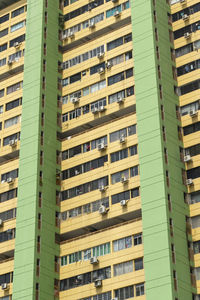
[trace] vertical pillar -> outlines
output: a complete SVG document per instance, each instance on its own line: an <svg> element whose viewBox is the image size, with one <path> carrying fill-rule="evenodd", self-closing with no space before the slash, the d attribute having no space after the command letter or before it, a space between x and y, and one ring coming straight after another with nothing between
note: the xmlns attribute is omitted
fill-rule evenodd
<svg viewBox="0 0 200 300"><path fill-rule="evenodd" d="M56 150L59 146L56 139L57 125L57 76L58 54L58 1L28 0L27 6L26 41L24 71L23 94L21 137L19 171L18 196L16 227L16 241L14 263L13 300L21 299L26 300L35 299L36 291L36 283L39 283L39 290L40 300L54 300L54 278L56 277L54 267L54 258L58 253L59 250L55 243L55 222L56 200ZM37 258L40 260L40 272L38 277L36 273ZM41 229L38 228L38 214L41 213ZM38 236L40 236L40 254L37 250L37 244ZM39 193L42 193L42 207L39 207ZM42 130L44 135L44 141L42 146L41 142L41 134ZM45 106L42 108L42 94L45 98ZM43 150L43 161L41 165L40 161L40 154ZM47 27L47 38L44 37L44 27ZM43 69L43 60L46 60L46 70ZM41 114L44 113L44 125L41 121ZM45 10L47 13L47 23L45 23ZM44 42L46 45L46 56L44 53ZM45 87L41 84L45 77ZM40 172L42 172L42 183L40 179ZM48 7L45 7L45 2L48 2Z"/></svg>
<svg viewBox="0 0 200 300"><path fill-rule="evenodd" d="M133 0L132 5L133 45L135 72L136 109L137 117L137 128L139 144L139 153L142 209L143 223L144 247L144 260L146 291L146 300L154 300L160 298L163 300L173 300L176 298L183 300L187 300L192 299L189 270L189 265L187 249L187 242L185 228L185 207L183 195L184 189L182 181L181 169L183 165L180 160L178 133L177 128L179 122L176 118L176 103L178 106L178 98L174 93L174 87L175 83L172 74L172 64L170 51L170 47L169 32L168 17L169 7L165 0L157 1L155 7L152 0ZM171 244L175 244L176 264L173 263L172 259ZM174 269L176 271L178 284L176 292L174 284L173 273ZM173 220L173 228L174 236L171 238L169 222L170 218ZM168 204L168 193L171 197L172 207L172 212L169 211ZM168 152L168 163L165 162L164 151L165 147ZM165 116L163 121L161 115L161 104L164 108ZM168 171L170 184L168 188L166 177L166 171ZM166 141L164 141L162 132L163 126L165 127ZM160 65L161 75L161 79L159 78L158 69L158 65ZM158 59L156 53L156 47L158 47L160 58ZM155 33L156 28L159 40L156 40ZM160 88L162 85L162 97L160 97ZM153 15L156 14L156 23Z"/></svg>

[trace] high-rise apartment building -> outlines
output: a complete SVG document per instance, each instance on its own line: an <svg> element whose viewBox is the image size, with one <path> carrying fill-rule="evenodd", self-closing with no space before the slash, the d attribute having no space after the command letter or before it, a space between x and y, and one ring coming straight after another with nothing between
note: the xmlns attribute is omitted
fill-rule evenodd
<svg viewBox="0 0 200 300"><path fill-rule="evenodd" d="M122 300L126 299L149 300L200 300L200 70L200 1L196 0L0 0L0 229L0 300Z"/></svg>

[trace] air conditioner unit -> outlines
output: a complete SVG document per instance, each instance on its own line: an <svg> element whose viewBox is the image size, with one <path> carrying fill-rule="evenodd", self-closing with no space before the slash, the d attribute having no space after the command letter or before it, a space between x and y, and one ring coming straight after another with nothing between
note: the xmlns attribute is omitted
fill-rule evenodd
<svg viewBox="0 0 200 300"><path fill-rule="evenodd" d="M6 283L5 283L1 284L2 291L3 290L7 290L8 288L8 284Z"/></svg>
<svg viewBox="0 0 200 300"><path fill-rule="evenodd" d="M104 56L104 52L101 52L97 54L97 58L99 58L99 59L103 57Z"/></svg>
<svg viewBox="0 0 200 300"><path fill-rule="evenodd" d="M124 98L122 97L118 97L117 99L117 103L119 103L119 104L123 102L124 100Z"/></svg>
<svg viewBox="0 0 200 300"><path fill-rule="evenodd" d="M194 179L190 178L186 180L186 184L188 185L192 185L193 184L193 180Z"/></svg>
<svg viewBox="0 0 200 300"><path fill-rule="evenodd" d="M119 11L115 11L114 15L115 17L119 17L120 16L120 12Z"/></svg>
<svg viewBox="0 0 200 300"><path fill-rule="evenodd" d="M104 150L107 146L107 145L103 143L99 143L101 144L98 144L97 148L99 151Z"/></svg>
<svg viewBox="0 0 200 300"><path fill-rule="evenodd" d="M15 146L16 144L16 140L13 139L9 141L9 145L11 146Z"/></svg>
<svg viewBox="0 0 200 300"><path fill-rule="evenodd" d="M128 180L129 179L124 176L121 177L121 182L124 183L126 183Z"/></svg>
<svg viewBox="0 0 200 300"><path fill-rule="evenodd" d="M77 97L73 97L75 98L71 98L73 99L71 100L73 104L74 104L79 102L79 98Z"/></svg>
<svg viewBox="0 0 200 300"><path fill-rule="evenodd" d="M104 190L105 192L106 187L103 185L102 184L99 188L99 191L103 192Z"/></svg>
<svg viewBox="0 0 200 300"><path fill-rule="evenodd" d="M126 206L127 204L127 200L121 200L120 203L121 206Z"/></svg>
<svg viewBox="0 0 200 300"><path fill-rule="evenodd" d="M90 263L93 264L98 264L99 262L97 257L91 257L90 259Z"/></svg>
<svg viewBox="0 0 200 300"><path fill-rule="evenodd" d="M120 139L120 143L125 143L126 141L126 140L125 136L121 136Z"/></svg>
<svg viewBox="0 0 200 300"><path fill-rule="evenodd" d="M63 34L62 36L62 40L68 39L67 38L67 34Z"/></svg>
<svg viewBox="0 0 200 300"><path fill-rule="evenodd" d="M101 287L102 285L102 280L100 279L96 279L94 282L95 287Z"/></svg>
<svg viewBox="0 0 200 300"><path fill-rule="evenodd" d="M191 156L189 155L185 155L184 158L184 162L188 162L191 161Z"/></svg>
<svg viewBox="0 0 200 300"><path fill-rule="evenodd" d="M189 114L191 117L195 117L198 113L198 111L194 109L190 110Z"/></svg>
<svg viewBox="0 0 200 300"><path fill-rule="evenodd" d="M184 32L184 38L186 39L190 38L191 33L190 32L186 32L185 34Z"/></svg>
<svg viewBox="0 0 200 300"><path fill-rule="evenodd" d="M188 20L189 19L189 15L185 14L183 14L182 17L183 20Z"/></svg>
<svg viewBox="0 0 200 300"><path fill-rule="evenodd" d="M102 112L106 110L106 107L104 106L100 106L99 109L100 112Z"/></svg>
<svg viewBox="0 0 200 300"><path fill-rule="evenodd" d="M8 60L7 63L8 65L12 65L13 61L12 60Z"/></svg>
<svg viewBox="0 0 200 300"><path fill-rule="evenodd" d="M91 110L93 114L99 113L97 112L99 111L97 107L95 107Z"/></svg>
<svg viewBox="0 0 200 300"><path fill-rule="evenodd" d="M17 48L21 45L20 44L19 42L15 42L13 46L16 48Z"/></svg>
<svg viewBox="0 0 200 300"><path fill-rule="evenodd" d="M0 227L4 226L3 225L3 221L4 220L0 219Z"/></svg>
<svg viewBox="0 0 200 300"><path fill-rule="evenodd" d="M102 67L101 67L98 69L98 73L101 74L105 73L105 69Z"/></svg>
<svg viewBox="0 0 200 300"><path fill-rule="evenodd" d="M111 62L107 62L106 66L108 70L109 69L112 67L112 63Z"/></svg>
<svg viewBox="0 0 200 300"><path fill-rule="evenodd" d="M74 35L74 32L72 31L70 31L68 35L71 39Z"/></svg>
<svg viewBox="0 0 200 300"><path fill-rule="evenodd" d="M12 177L8 177L10 178L7 178L7 183L13 183L14 179Z"/></svg>
<svg viewBox="0 0 200 300"><path fill-rule="evenodd" d="M89 23L89 28L94 28L95 26L95 25L94 21L93 21Z"/></svg>
<svg viewBox="0 0 200 300"><path fill-rule="evenodd" d="M102 204L99 208L99 213L102 214L102 215L107 213L107 208L103 205Z"/></svg>

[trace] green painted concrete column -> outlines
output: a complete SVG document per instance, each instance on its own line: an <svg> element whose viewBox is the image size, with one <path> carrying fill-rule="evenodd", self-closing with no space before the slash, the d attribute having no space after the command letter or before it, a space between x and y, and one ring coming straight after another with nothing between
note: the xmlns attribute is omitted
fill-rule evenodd
<svg viewBox="0 0 200 300"><path fill-rule="evenodd" d="M59 255L59 250L55 243L56 180L56 150L59 146L56 141L57 123L57 74L58 52L58 1L48 0L48 8L45 8L43 0L28 0L25 58L24 71L22 115L19 172L18 197L16 228L16 242L14 264L13 300L26 300L35 299L36 287L36 283L39 283L39 290L40 300L49 300L54 299L54 278L56 278L54 267L54 259L55 255ZM40 275L36 277L36 265L37 259L40 259ZM41 236L41 242L40 253L37 253L37 237ZM38 214L40 213L42 217L41 229L38 229ZM39 207L39 192L42 192L42 208ZM41 131L44 131L44 143L41 145L40 139ZM46 88L42 90L42 79L44 76L46 80ZM43 171L43 176L42 185L40 185L39 171ZM44 26L47 26L47 36L46 41L44 38ZM42 94L45 94L45 104L44 109L42 106ZM41 125L41 113L44 112L44 126ZM40 152L43 151L43 165L40 164ZM44 15L46 10L48 14L48 21L46 25ZM43 71L43 60L46 59L46 72ZM44 56L43 46L46 42L47 53Z"/></svg>
<svg viewBox="0 0 200 300"><path fill-rule="evenodd" d="M170 10L165 0L160 1L156 1L156 7L153 7L153 1L149 0L133 0L132 5L133 45L135 72L136 109L137 119L137 128L139 144L139 153L142 207L144 246L144 260L146 291L146 300L175 300L175 298L183 300L192 300L187 243L185 228L185 220L186 208L183 195L185 188L182 182L181 168L185 168L180 160L178 133L177 128L179 122L176 118L176 103L178 106L178 98L174 93L174 87L175 83L172 74L172 64L170 50L171 45L169 39L169 29L167 12ZM178 291L174 290L173 270L177 272ZM172 261L171 244L175 245L176 265ZM173 225L174 237L170 236L169 218L173 219ZM172 207L171 213L168 207L168 193L171 197ZM168 164L165 163L164 152L165 147L168 153ZM170 186L168 187L166 183L166 170L169 174ZM166 134L166 143L163 139L162 127L165 126ZM161 117L161 105L163 105L165 114L164 121ZM159 47L160 60L158 60L156 54L156 46ZM160 100L159 85L162 85L162 92L163 96ZM153 13L154 9L158 20L154 23ZM158 76L158 65L160 65L161 73L161 80ZM155 38L155 28L157 28L158 36L158 42Z"/></svg>

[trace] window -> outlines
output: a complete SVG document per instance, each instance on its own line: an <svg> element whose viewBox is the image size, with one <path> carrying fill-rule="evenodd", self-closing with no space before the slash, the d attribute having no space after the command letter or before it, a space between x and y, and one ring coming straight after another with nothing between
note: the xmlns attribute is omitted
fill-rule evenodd
<svg viewBox="0 0 200 300"><path fill-rule="evenodd" d="M0 60L0 67L1 67L5 65L6 65L6 58L4 58Z"/></svg>
<svg viewBox="0 0 200 300"><path fill-rule="evenodd" d="M6 146L10 144L8 143L12 140L16 141L20 140L20 132L13 134L4 138L3 141L3 146Z"/></svg>
<svg viewBox="0 0 200 300"><path fill-rule="evenodd" d="M7 120L5 120L4 124L4 128L7 128L17 124L21 122L21 116L18 116L11 118Z"/></svg>
<svg viewBox="0 0 200 300"><path fill-rule="evenodd" d="M12 273L8 273L1 275L0 276L0 285L4 283L11 283L12 281L13 273L11 272Z"/></svg>
<svg viewBox="0 0 200 300"><path fill-rule="evenodd" d="M111 183L114 184L120 182L122 179L123 178L129 179L129 169L128 169L112 174L111 177Z"/></svg>
<svg viewBox="0 0 200 300"><path fill-rule="evenodd" d="M98 72L100 68L106 69L105 68L105 62L103 62L101 63L96 65L90 68L90 75L92 75Z"/></svg>
<svg viewBox="0 0 200 300"><path fill-rule="evenodd" d="M196 279L196 280L200 280L200 267L196 268L194 268Z"/></svg>
<svg viewBox="0 0 200 300"><path fill-rule="evenodd" d="M22 35L10 41L9 46L9 47L13 47L16 42L21 43L24 41L25 41L25 34Z"/></svg>
<svg viewBox="0 0 200 300"><path fill-rule="evenodd" d="M17 52L10 55L9 56L9 60L13 62L14 61L19 61L19 59L23 56L23 52L20 50L21 51L17 51Z"/></svg>
<svg viewBox="0 0 200 300"><path fill-rule="evenodd" d="M5 29L1 31L0 32L0 38L8 34L8 28Z"/></svg>
<svg viewBox="0 0 200 300"><path fill-rule="evenodd" d="M197 60L193 61L184 65L183 65L178 68L177 69L177 76L181 76L185 74L189 73L200 68L200 60Z"/></svg>
<svg viewBox="0 0 200 300"><path fill-rule="evenodd" d="M104 293L93 296L92 300L111 300L111 291Z"/></svg>
<svg viewBox="0 0 200 300"><path fill-rule="evenodd" d="M68 211L68 218L71 218L79 216L82 214L82 207L80 206L81 207L74 208Z"/></svg>
<svg viewBox="0 0 200 300"><path fill-rule="evenodd" d="M130 171L130 177L134 177L138 175L139 171L138 173L138 166L135 166L131 168Z"/></svg>
<svg viewBox="0 0 200 300"><path fill-rule="evenodd" d="M108 43L107 46L107 51L109 51L123 44L123 37L122 37L120 38L119 38L113 41Z"/></svg>
<svg viewBox="0 0 200 300"><path fill-rule="evenodd" d="M94 102L90 105L91 107L91 111L94 111L96 109L94 108L99 109L101 107L107 106L106 105L106 98L103 98L99 100Z"/></svg>
<svg viewBox="0 0 200 300"><path fill-rule="evenodd" d="M66 69L74 66L82 62L97 56L98 53L103 53L105 52L104 47L104 45L102 45L89 51L82 54L71 59L67 61L63 62L63 69ZM71 31L71 29L68 29L68 31Z"/></svg>
<svg viewBox="0 0 200 300"><path fill-rule="evenodd" d="M7 231L1 232L0 233L0 243L10 240L15 238L15 229L8 229ZM0 275L0 284L1 282L1 276L3 275Z"/></svg>
<svg viewBox="0 0 200 300"><path fill-rule="evenodd" d="M11 33L15 31L24 27L25 25L25 21L22 21L14 25L12 25L10 31Z"/></svg>
<svg viewBox="0 0 200 300"><path fill-rule="evenodd" d="M132 125L127 128L121 129L112 133L110 133L110 142L113 142L120 139L120 137L123 137L121 136L126 137L127 135L129 136L135 134L136 134L136 125Z"/></svg>
<svg viewBox="0 0 200 300"><path fill-rule="evenodd" d="M92 207L92 212L98 211L101 205L105 206L107 209L109 206L109 198L107 197L108 198L104 198L100 200L95 201L91 203Z"/></svg>
<svg viewBox="0 0 200 300"><path fill-rule="evenodd" d="M7 48L7 43L6 43L2 45L0 45L0 52L2 52L6 50Z"/></svg>
<svg viewBox="0 0 200 300"><path fill-rule="evenodd" d="M6 221L12 219L16 217L16 208L12 209L11 209L7 211L2 212L1 214L0 212L0 219L3 219L1 220Z"/></svg>
<svg viewBox="0 0 200 300"><path fill-rule="evenodd" d="M4 113L3 112L3 105L1 105L0 108L0 114Z"/></svg>
<svg viewBox="0 0 200 300"><path fill-rule="evenodd" d="M22 98L19 98L17 99L7 103L6 106L6 111L8 111L17 107L21 105L22 103Z"/></svg>
<svg viewBox="0 0 200 300"><path fill-rule="evenodd" d="M200 253L200 241L195 241L197 242L193 242L194 255L195 254L196 254Z"/></svg>
<svg viewBox="0 0 200 300"><path fill-rule="evenodd" d="M194 192L190 194L189 193L190 199L190 204L194 204L200 202L200 191L196 191L198 192Z"/></svg>
<svg viewBox="0 0 200 300"><path fill-rule="evenodd" d="M11 13L11 18L13 18L25 12L25 6L21 7L15 10Z"/></svg>
<svg viewBox="0 0 200 300"><path fill-rule="evenodd" d="M95 149L99 146L98 145L102 143L102 144L107 145L107 136L106 136L99 138L92 141L91 142L91 150ZM87 144L84 144L83 147L83 152L87 152L89 150Z"/></svg>
<svg viewBox="0 0 200 300"><path fill-rule="evenodd" d="M0 18L0 24L1 24L9 20L9 14L7 14L1 17Z"/></svg>
<svg viewBox="0 0 200 300"><path fill-rule="evenodd" d="M7 88L7 95L14 92L21 89L19 88L22 88L22 82L19 82L15 84L8 87Z"/></svg>
<svg viewBox="0 0 200 300"><path fill-rule="evenodd" d="M128 248L132 247L132 236L127 236L129 237L122 238L117 240L113 242L113 248L114 252L122 250Z"/></svg>
<svg viewBox="0 0 200 300"><path fill-rule="evenodd" d="M144 283L140 283L142 284L137 284L136 287L136 296L140 296L144 295Z"/></svg>
<svg viewBox="0 0 200 300"><path fill-rule="evenodd" d="M16 197L17 197L17 189L13 189L11 190L10 190L6 192L0 194L0 203L7 201Z"/></svg>
<svg viewBox="0 0 200 300"><path fill-rule="evenodd" d="M134 262L135 267L135 271L143 269L143 258L138 258L140 259L135 259Z"/></svg>
<svg viewBox="0 0 200 300"><path fill-rule="evenodd" d="M108 98L109 104L119 101L117 100L122 98L123 100L125 97L125 90L121 90L123 91L120 91L111 95L110 94Z"/></svg>
<svg viewBox="0 0 200 300"><path fill-rule="evenodd" d="M83 260L85 261L90 259L91 257L91 249L86 249L88 250L84 250L83 253Z"/></svg>
<svg viewBox="0 0 200 300"><path fill-rule="evenodd" d="M18 177L18 169L16 169L11 171L10 171L1 175L1 183L2 183L6 182L8 178L10 178L14 179Z"/></svg>
<svg viewBox="0 0 200 300"><path fill-rule="evenodd" d="M110 157L111 155L111 163L124 159L128 157L128 148L121 150L111 154Z"/></svg>
<svg viewBox="0 0 200 300"><path fill-rule="evenodd" d="M114 15L117 11L120 12L122 11L122 5L117 5L119 6L116 6L106 11L106 18L108 18L112 16L114 16Z"/></svg>
<svg viewBox="0 0 200 300"><path fill-rule="evenodd" d="M195 167L197 168L193 168L189 170L187 170L187 178L189 179L190 178L195 179L200 177L200 167Z"/></svg>
<svg viewBox="0 0 200 300"><path fill-rule="evenodd" d="M119 193L111 196L111 200L112 204L114 204L118 203L122 200L129 200L130 198L130 191L125 191L120 193Z"/></svg>
<svg viewBox="0 0 200 300"><path fill-rule="evenodd" d="M69 120L75 119L76 118L80 116L81 114L81 108L78 108L74 110L69 112Z"/></svg>
<svg viewBox="0 0 200 300"><path fill-rule="evenodd" d="M86 183L75 187L64 191L62 191L61 196L62 194L62 199L61 201L69 199L92 191L95 190L99 189L102 186L107 186L108 184L108 176L107 176L100 178L96 180L92 181Z"/></svg>
<svg viewBox="0 0 200 300"><path fill-rule="evenodd" d="M68 150L63 151L62 154L62 160L64 160L75 156L81 154L82 150L81 149L81 145L79 145L75 147Z"/></svg>
<svg viewBox="0 0 200 300"><path fill-rule="evenodd" d="M80 251L73 253L69 255L69 264L83 260L82 259L82 252Z"/></svg>
<svg viewBox="0 0 200 300"><path fill-rule="evenodd" d="M134 286L132 285L130 286L129 286L115 290L114 293L115 291L115 297L117 297L117 299L123 300L131 298L135 297L134 296Z"/></svg>
<svg viewBox="0 0 200 300"><path fill-rule="evenodd" d="M191 147L185 148L185 155L190 155L192 157L200 154L200 144L197 144Z"/></svg>
<svg viewBox="0 0 200 300"><path fill-rule="evenodd" d="M181 107L181 116L182 116L186 115L190 113L190 111L195 110L193 111L198 111L200 108L200 100L196 101L187 105Z"/></svg>
<svg viewBox="0 0 200 300"><path fill-rule="evenodd" d="M79 16L80 15L81 15L87 12L92 9L93 9L103 4L104 4L104 0L97 0L95 1L90 3L78 8L79 9L74 10L69 13L64 15L64 21L67 21Z"/></svg>
<svg viewBox="0 0 200 300"><path fill-rule="evenodd" d="M138 233L140 234L135 234L133 240L134 238L134 246L136 246L140 244L142 244L142 233Z"/></svg>
<svg viewBox="0 0 200 300"><path fill-rule="evenodd" d="M1 99L4 95L4 89L0 90L0 97Z"/></svg>
<svg viewBox="0 0 200 300"><path fill-rule="evenodd" d="M130 155L131 156L137 155L137 145L136 145L129 147Z"/></svg>
<svg viewBox="0 0 200 300"><path fill-rule="evenodd" d="M95 247L94 246L92 250L93 254L93 257L103 256L110 253L110 244L109 242Z"/></svg>
<svg viewBox="0 0 200 300"><path fill-rule="evenodd" d="M111 64L111 66L112 66L122 63L124 60L124 54L122 54L120 55L115 57L107 61L107 63Z"/></svg>
<svg viewBox="0 0 200 300"><path fill-rule="evenodd" d="M131 272L133 272L133 261L131 260L132 261L125 262L118 264L117 264L113 266L114 268L114 276L117 276Z"/></svg>
<svg viewBox="0 0 200 300"><path fill-rule="evenodd" d="M104 81L101 81L90 86L90 92L92 93L102 89L106 87L106 80L102 80Z"/></svg>
<svg viewBox="0 0 200 300"><path fill-rule="evenodd" d="M69 278L61 280L60 283L60 291L62 291L74 288L88 284L89 284L97 279L99 279L103 280L111 277L111 267L104 267L106 268L95 270L95 271L82 274Z"/></svg>
<svg viewBox="0 0 200 300"><path fill-rule="evenodd" d="M61 259L61 266L63 266L67 265L67 256L62 256Z"/></svg>
<svg viewBox="0 0 200 300"><path fill-rule="evenodd" d="M198 123L194 123L190 125L183 127L183 131L184 135L185 136L198 131L200 130L200 122L196 122Z"/></svg>

